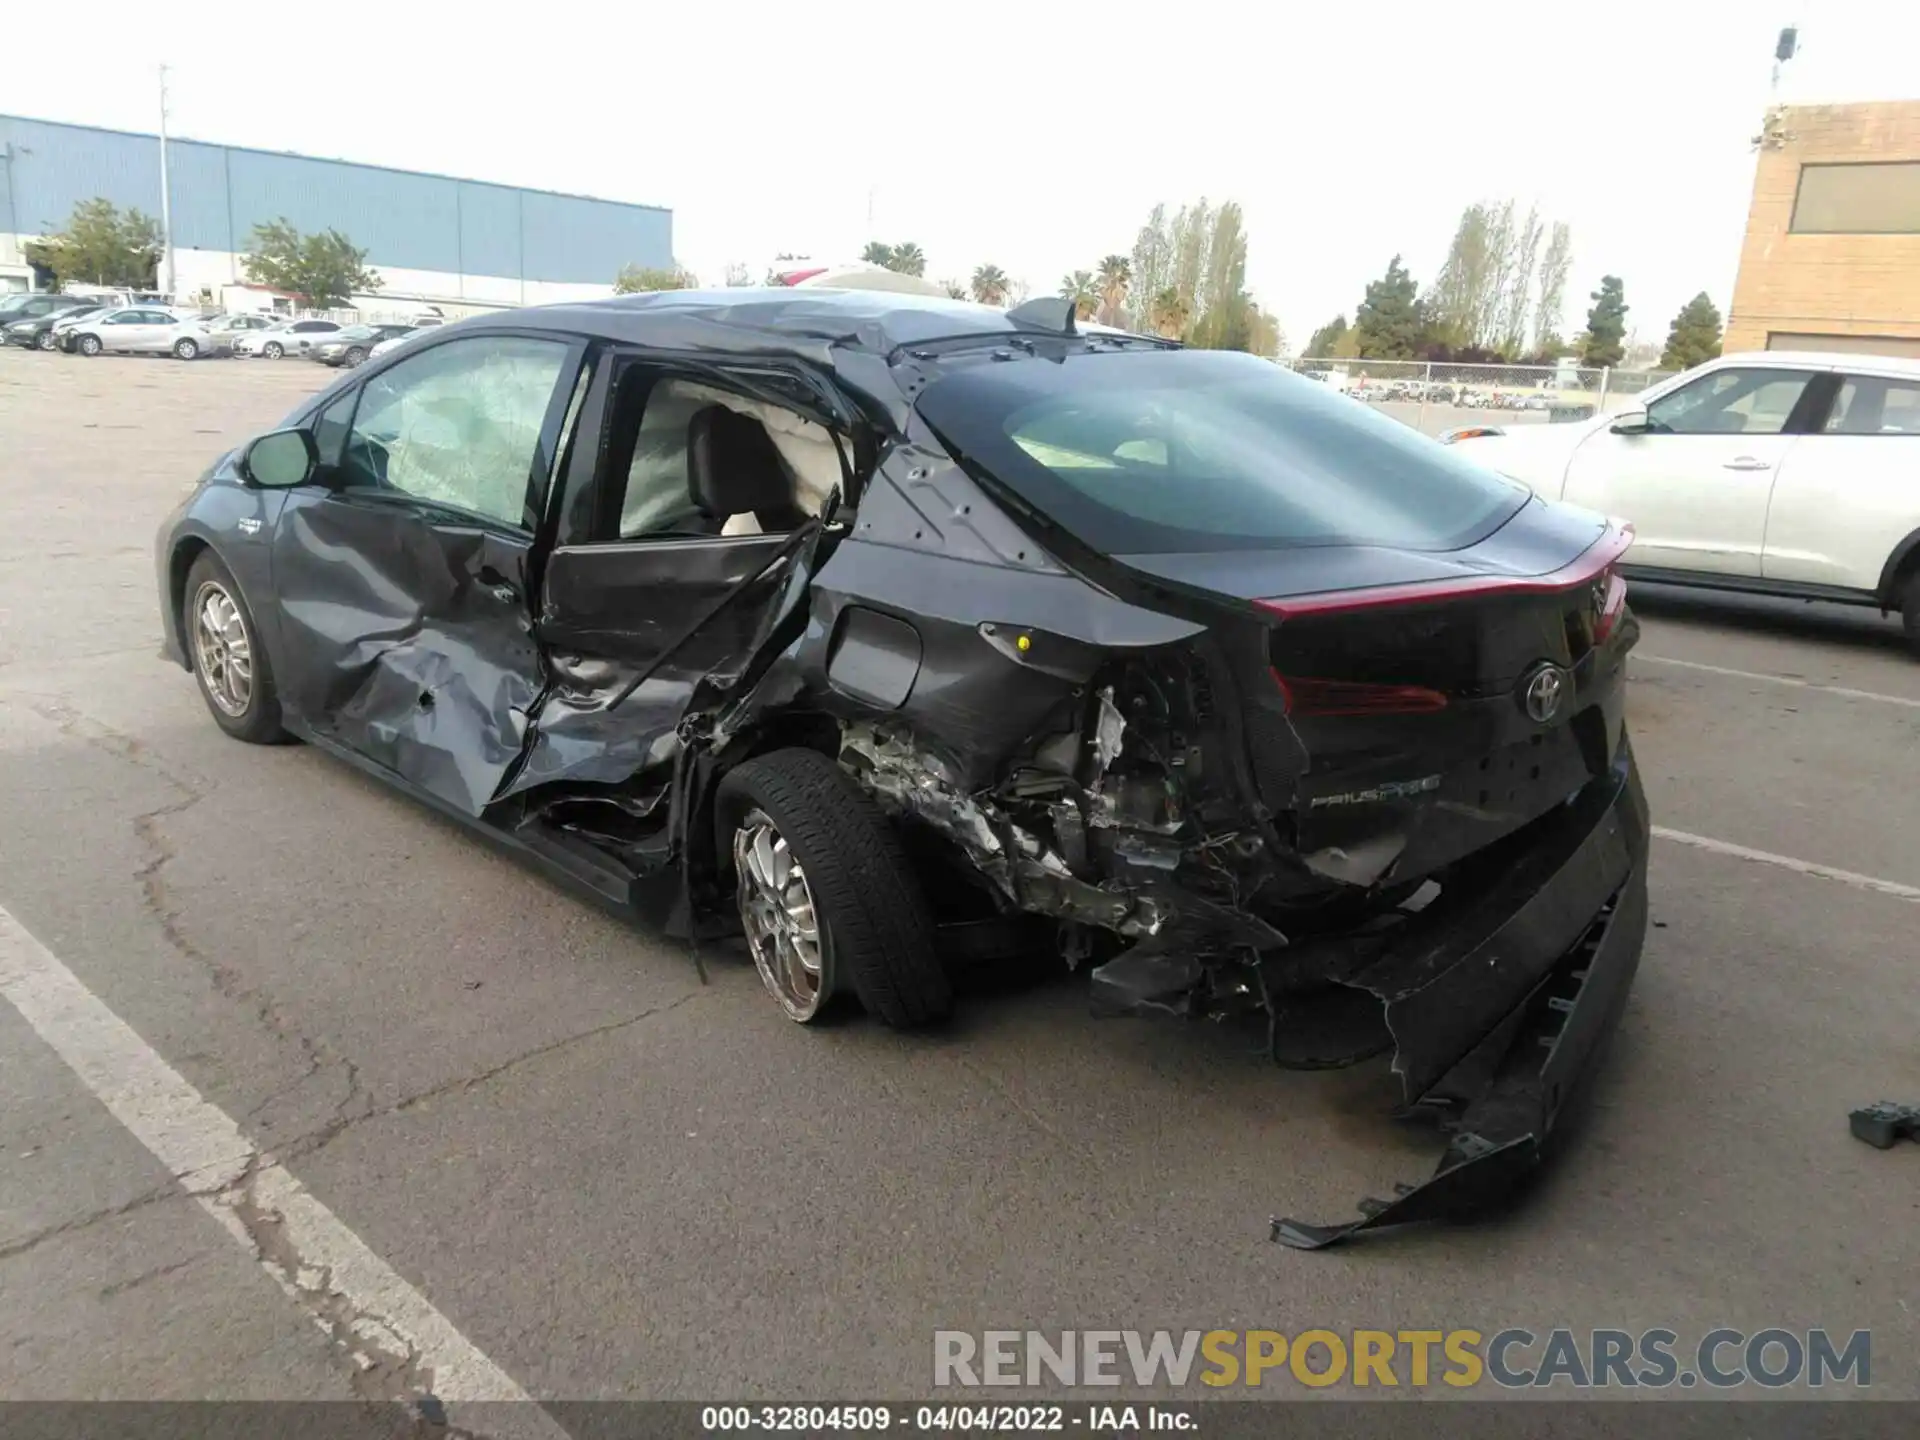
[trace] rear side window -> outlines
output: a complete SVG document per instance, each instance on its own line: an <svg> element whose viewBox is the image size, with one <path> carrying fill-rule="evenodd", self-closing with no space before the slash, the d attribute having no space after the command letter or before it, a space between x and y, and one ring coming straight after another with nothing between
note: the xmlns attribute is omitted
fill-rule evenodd
<svg viewBox="0 0 1920 1440"><path fill-rule="evenodd" d="M1026 359L963 370L934 382L918 400L922 415L960 456L1091 547L1114 555L1333 545L1382 545L1439 552L1475 543L1505 522L1527 499L1528 491L1412 429L1269 362L1234 352L1181 351L1079 355L1060 361Z"/></svg>
<svg viewBox="0 0 1920 1440"><path fill-rule="evenodd" d="M1868 376L1846 376L1842 383L1825 426L1826 433L1852 435L1920 435L1920 382Z"/></svg>

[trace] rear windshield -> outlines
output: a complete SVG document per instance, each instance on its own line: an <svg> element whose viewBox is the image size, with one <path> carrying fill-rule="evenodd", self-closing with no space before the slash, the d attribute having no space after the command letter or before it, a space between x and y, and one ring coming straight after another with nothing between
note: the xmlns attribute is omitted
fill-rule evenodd
<svg viewBox="0 0 1920 1440"><path fill-rule="evenodd" d="M919 398L918 409L953 450L1086 544L1110 554L1187 552L1329 545L1378 545L1420 550L1454 550L1486 538L1525 502L1528 491L1394 420L1267 361L1234 352L1158 351L1080 355L1057 361L1036 358L978 365L937 380Z"/></svg>

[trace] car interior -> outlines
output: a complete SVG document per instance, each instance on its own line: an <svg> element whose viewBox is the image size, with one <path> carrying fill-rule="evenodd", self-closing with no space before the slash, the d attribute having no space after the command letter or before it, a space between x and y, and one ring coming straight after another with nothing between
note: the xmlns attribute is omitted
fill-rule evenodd
<svg viewBox="0 0 1920 1440"><path fill-rule="evenodd" d="M829 430L788 410L690 379L636 369L625 377L615 403L606 475L624 477L623 483L608 487L606 515L619 517L607 539L684 538L786 533L819 515L841 478L839 451Z"/></svg>

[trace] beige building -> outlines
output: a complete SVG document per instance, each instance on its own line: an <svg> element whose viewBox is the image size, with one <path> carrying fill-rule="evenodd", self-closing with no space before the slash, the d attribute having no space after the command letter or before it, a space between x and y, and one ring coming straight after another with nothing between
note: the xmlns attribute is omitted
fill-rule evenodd
<svg viewBox="0 0 1920 1440"><path fill-rule="evenodd" d="M1749 218L1725 338L1725 350L1822 349L1920 356L1920 100L1863 104L1785 107L1770 113L1759 157Z"/></svg>

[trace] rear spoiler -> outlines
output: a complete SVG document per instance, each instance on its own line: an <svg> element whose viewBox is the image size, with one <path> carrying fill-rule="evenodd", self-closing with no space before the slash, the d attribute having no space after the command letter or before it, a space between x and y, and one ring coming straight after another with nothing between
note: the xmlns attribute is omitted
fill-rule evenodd
<svg viewBox="0 0 1920 1440"><path fill-rule="evenodd" d="M1630 522L1612 518L1602 536L1582 554L1558 570L1535 576L1466 575L1439 580L1254 600L1255 607L1284 619L1307 615L1422 604L1490 594L1545 594L1595 581L1613 566L1633 543L1634 529Z"/></svg>

